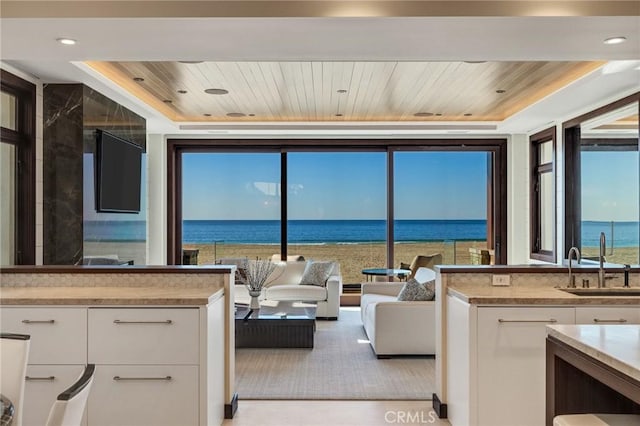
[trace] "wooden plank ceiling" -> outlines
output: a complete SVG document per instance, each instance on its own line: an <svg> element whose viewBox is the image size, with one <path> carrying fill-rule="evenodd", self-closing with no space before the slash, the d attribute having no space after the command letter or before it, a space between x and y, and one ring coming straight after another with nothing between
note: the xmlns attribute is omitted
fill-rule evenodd
<svg viewBox="0 0 640 426"><path fill-rule="evenodd" d="M436 121L501 121L537 101L601 66L602 62L351 62L308 61L304 62L91 62L87 64L175 122L244 122L395 121L431 122ZM204 93L206 89L224 89L229 93L221 95Z"/></svg>

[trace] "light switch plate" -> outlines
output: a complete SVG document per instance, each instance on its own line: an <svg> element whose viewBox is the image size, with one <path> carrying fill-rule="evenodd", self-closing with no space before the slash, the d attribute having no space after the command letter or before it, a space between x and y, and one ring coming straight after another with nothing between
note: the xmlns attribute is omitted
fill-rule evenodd
<svg viewBox="0 0 640 426"><path fill-rule="evenodd" d="M509 286L510 284L510 275L508 274L493 274L492 277L492 285L495 286Z"/></svg>

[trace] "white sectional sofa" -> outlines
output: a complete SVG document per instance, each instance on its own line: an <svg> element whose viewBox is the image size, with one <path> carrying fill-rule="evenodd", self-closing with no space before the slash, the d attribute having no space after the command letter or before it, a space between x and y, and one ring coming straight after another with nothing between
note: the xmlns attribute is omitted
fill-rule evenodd
<svg viewBox="0 0 640 426"><path fill-rule="evenodd" d="M397 296L405 283L399 282L383 283L362 283L361 310L361 318L372 348L378 358L387 358L393 355L430 355L435 354L435 301L398 301ZM415 277L419 282L424 283L435 280L435 272L427 268L419 268Z"/></svg>
<svg viewBox="0 0 640 426"><path fill-rule="evenodd" d="M342 280L339 263L335 262L330 276L327 280L325 286L307 285L301 285L300 282L306 267L309 261L276 261L276 268L267 280L266 287L261 296L262 300L315 302L317 305L316 318L337 320L339 315L340 295L342 291ZM245 285L235 283L235 302L240 303L249 303L250 297ZM244 259L221 259L219 263L241 265Z"/></svg>

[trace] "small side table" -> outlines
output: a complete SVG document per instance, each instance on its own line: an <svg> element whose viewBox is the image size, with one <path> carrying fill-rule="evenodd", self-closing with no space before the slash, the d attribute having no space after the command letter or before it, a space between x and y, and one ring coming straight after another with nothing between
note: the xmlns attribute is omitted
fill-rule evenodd
<svg viewBox="0 0 640 426"><path fill-rule="evenodd" d="M363 275L367 276L367 281L372 281L374 276L383 276L392 277L396 276L402 280L407 278L411 271L407 269L398 269L376 268L366 268L361 271Z"/></svg>

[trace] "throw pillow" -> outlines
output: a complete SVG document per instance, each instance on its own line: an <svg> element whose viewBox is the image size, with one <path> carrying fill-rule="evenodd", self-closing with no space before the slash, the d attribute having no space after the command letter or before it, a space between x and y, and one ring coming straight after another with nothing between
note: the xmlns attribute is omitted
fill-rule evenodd
<svg viewBox="0 0 640 426"><path fill-rule="evenodd" d="M421 283L414 279L409 279L404 285L398 295L397 298L398 301L426 301L428 296L427 290L424 284Z"/></svg>
<svg viewBox="0 0 640 426"><path fill-rule="evenodd" d="M428 301L435 300L435 279L424 284L425 289L427 293L427 299Z"/></svg>
<svg viewBox="0 0 640 426"><path fill-rule="evenodd" d="M307 285L326 286L327 279L329 278L334 267L334 262L330 261L309 261L306 266L300 281L300 285Z"/></svg>

